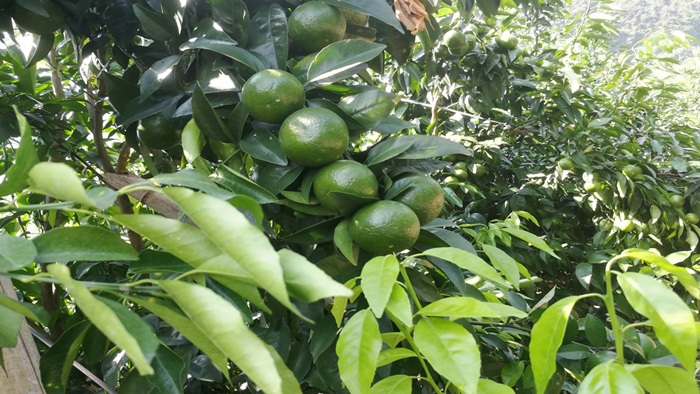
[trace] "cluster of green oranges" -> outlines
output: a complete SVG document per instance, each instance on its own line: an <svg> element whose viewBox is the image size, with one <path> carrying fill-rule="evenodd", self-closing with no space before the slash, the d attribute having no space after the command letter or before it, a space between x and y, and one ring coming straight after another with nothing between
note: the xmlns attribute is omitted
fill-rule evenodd
<svg viewBox="0 0 700 394"><path fill-rule="evenodd" d="M469 164L463 161L456 161L457 157L453 155L442 156L442 160L452 162L454 163L451 170L451 174L444 178L443 182L448 185L454 185L460 182L468 181L470 174L478 178L486 174L486 168L483 164L477 163Z"/></svg>
<svg viewBox="0 0 700 394"><path fill-rule="evenodd" d="M377 179L372 171L363 164L350 160L340 160L349 145L349 133L344 120L331 110L315 107L304 108L305 94L301 83L291 74L278 70L265 70L257 73L247 80L242 89L242 103L252 116L262 122L280 124L279 139L283 151L290 160L301 166L319 168L313 183L314 195L323 207L351 218L349 231L353 241L363 249L379 255L401 251L412 246L418 238L421 226L435 219L442 210L444 198L440 185L431 178L423 175L408 175L410 185L392 200L378 201L379 187Z"/></svg>
<svg viewBox="0 0 700 394"><path fill-rule="evenodd" d="M463 56L475 48L477 40L474 34L478 34L479 28L473 25L469 25L466 29L466 34L459 30L453 29L445 33L442 43L435 48L435 56L440 59L445 59L448 55ZM496 43L500 49L511 50L516 48L520 40L511 33L506 32L495 39Z"/></svg>
<svg viewBox="0 0 700 394"><path fill-rule="evenodd" d="M52 34L64 25L64 14L61 7L51 0L37 0L46 12L47 16L42 15L26 7L22 3L9 0L0 0L0 13L9 12L16 25L28 32L39 35Z"/></svg>

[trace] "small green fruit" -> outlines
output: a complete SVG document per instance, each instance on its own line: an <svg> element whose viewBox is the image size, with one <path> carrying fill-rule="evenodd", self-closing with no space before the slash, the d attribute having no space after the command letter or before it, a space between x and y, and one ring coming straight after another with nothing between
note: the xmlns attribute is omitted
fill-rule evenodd
<svg viewBox="0 0 700 394"><path fill-rule="evenodd" d="M700 223L700 218L697 214L693 213L687 213L685 217L686 221L691 224L696 224Z"/></svg>
<svg viewBox="0 0 700 394"><path fill-rule="evenodd" d="M620 225L620 229L625 232L631 232L635 227L634 222L631 220L623 220Z"/></svg>
<svg viewBox="0 0 700 394"><path fill-rule="evenodd" d="M456 159L456 155L452 154L447 155L443 156L442 155L442 160L445 161L454 162Z"/></svg>
<svg viewBox="0 0 700 394"><path fill-rule="evenodd" d="M558 165L562 170L566 170L568 171L573 170L575 166L574 162L570 159L566 158L559 160Z"/></svg>
<svg viewBox="0 0 700 394"><path fill-rule="evenodd" d="M632 178L642 173L642 169L638 166L634 165L628 165L623 168L623 174L630 178Z"/></svg>
<svg viewBox="0 0 700 394"><path fill-rule="evenodd" d="M467 167L468 169L467 163L463 162L458 162L454 164L455 171L456 170L467 170Z"/></svg>
<svg viewBox="0 0 700 394"><path fill-rule="evenodd" d="M669 199L670 202L673 207L679 208L683 206L685 201L683 197L679 195L672 195Z"/></svg>
<svg viewBox="0 0 700 394"><path fill-rule="evenodd" d="M600 191L601 189L602 191L603 185L599 182L596 181L592 182L587 182L584 184L584 188L587 192L591 193L595 193Z"/></svg>
<svg viewBox="0 0 700 394"><path fill-rule="evenodd" d="M600 231L606 232L610 231L613 227L613 223L611 220L607 219L602 219L599 223L599 227Z"/></svg>
<svg viewBox="0 0 700 394"><path fill-rule="evenodd" d="M500 48L508 50L512 50L513 49L518 45L519 41L519 39L515 36L509 33L504 33L504 34L497 38L496 37L496 41Z"/></svg>
<svg viewBox="0 0 700 394"><path fill-rule="evenodd" d="M481 164L476 164L472 166L472 171L476 177L480 177L484 175L486 172L486 168Z"/></svg>
<svg viewBox="0 0 700 394"><path fill-rule="evenodd" d="M462 169L458 169L456 170L455 171L455 176L461 181L465 181L468 179L469 175L467 171Z"/></svg>
<svg viewBox="0 0 700 394"><path fill-rule="evenodd" d="M552 227L557 227L561 226L563 222L561 218L559 217L554 217L552 220Z"/></svg>

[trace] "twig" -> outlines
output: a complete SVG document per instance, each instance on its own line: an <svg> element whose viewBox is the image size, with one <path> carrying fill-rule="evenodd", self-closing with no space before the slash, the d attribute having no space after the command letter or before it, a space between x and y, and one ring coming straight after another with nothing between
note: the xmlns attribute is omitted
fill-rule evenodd
<svg viewBox="0 0 700 394"><path fill-rule="evenodd" d="M438 109L443 110L464 116L482 120L497 124L504 125L502 126L513 127L505 123L482 117L477 115L471 114L464 112L455 110L445 107L437 106ZM401 99L400 101L404 103L412 104L430 108L432 109L434 105L429 104L407 99Z"/></svg>

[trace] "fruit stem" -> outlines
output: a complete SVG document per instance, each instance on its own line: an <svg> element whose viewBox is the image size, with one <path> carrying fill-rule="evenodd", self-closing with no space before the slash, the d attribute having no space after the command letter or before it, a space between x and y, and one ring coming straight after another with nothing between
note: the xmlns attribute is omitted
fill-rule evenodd
<svg viewBox="0 0 700 394"><path fill-rule="evenodd" d="M625 364L624 355L623 331L619 323L615 310L615 303L611 280L612 273L611 269L613 262L625 256L618 256L613 258L607 263L605 271L606 279L606 294L604 298L604 301L610 317L611 326L614 334L616 353L616 361L623 366Z"/></svg>
<svg viewBox="0 0 700 394"><path fill-rule="evenodd" d="M411 283L406 270L405 268L405 264L408 259L403 261L403 263L399 265L401 274L405 282L407 288L414 302L417 309L420 310L422 307L420 302Z"/></svg>

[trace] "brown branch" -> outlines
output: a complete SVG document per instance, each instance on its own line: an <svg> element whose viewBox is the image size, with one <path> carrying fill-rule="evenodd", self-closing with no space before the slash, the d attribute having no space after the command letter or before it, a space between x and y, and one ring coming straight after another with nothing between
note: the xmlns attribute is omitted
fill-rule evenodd
<svg viewBox="0 0 700 394"><path fill-rule="evenodd" d="M139 190L129 193L129 196L137 200L165 217L173 219L177 219L181 210L179 206L171 199L163 194L144 190ZM136 183L144 182L144 179L132 174L117 174L107 173L104 175L105 183L111 188L117 190ZM127 198L127 196L122 196Z"/></svg>
<svg viewBox="0 0 700 394"><path fill-rule="evenodd" d="M120 152L117 163L115 172L118 174L127 174L127 168L128 160L130 156L130 152L131 150L129 145L125 141Z"/></svg>

